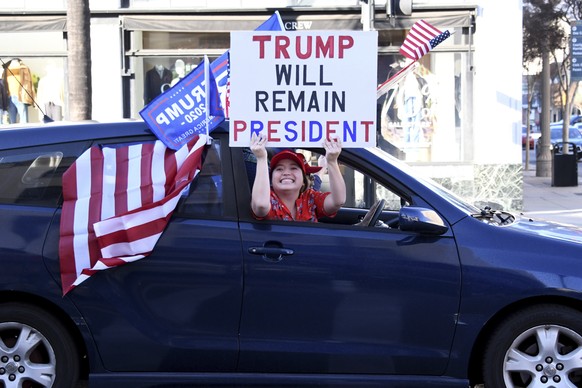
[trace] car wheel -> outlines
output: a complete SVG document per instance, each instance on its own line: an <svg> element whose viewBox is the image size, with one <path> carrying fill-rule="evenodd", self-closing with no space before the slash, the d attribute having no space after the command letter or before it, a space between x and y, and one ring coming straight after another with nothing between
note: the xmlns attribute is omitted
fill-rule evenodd
<svg viewBox="0 0 582 388"><path fill-rule="evenodd" d="M61 323L45 311L34 306L18 303L5 303L0 305L0 386L32 388L41 387L72 388L77 383L80 364L77 350L73 341Z"/></svg>
<svg viewBox="0 0 582 388"><path fill-rule="evenodd" d="M517 312L502 323L491 337L485 351L483 368L485 388L508 387L582 387L582 314L578 311L567 307L554 305L541 305Z"/></svg>

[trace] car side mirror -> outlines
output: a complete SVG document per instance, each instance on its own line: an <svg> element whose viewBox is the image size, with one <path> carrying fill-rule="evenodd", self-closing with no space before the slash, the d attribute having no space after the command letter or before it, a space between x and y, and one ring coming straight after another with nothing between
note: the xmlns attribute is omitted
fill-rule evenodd
<svg viewBox="0 0 582 388"><path fill-rule="evenodd" d="M434 210L417 207L404 207L400 209L399 216L399 229L403 231L409 231L423 234L438 235L444 234L448 229L448 228L443 220Z"/></svg>

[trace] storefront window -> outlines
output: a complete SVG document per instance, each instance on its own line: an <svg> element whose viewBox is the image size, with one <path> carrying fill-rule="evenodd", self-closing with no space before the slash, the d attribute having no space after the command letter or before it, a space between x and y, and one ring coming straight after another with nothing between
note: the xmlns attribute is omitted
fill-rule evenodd
<svg viewBox="0 0 582 388"><path fill-rule="evenodd" d="M136 74L135 81L136 82L135 89L137 94L135 109L139 111L159 95L173 86L203 61L204 56L193 55L191 56L166 56L144 57L136 59L136 63L144 70L139 74ZM215 56L208 56L210 62L217 58Z"/></svg>
<svg viewBox="0 0 582 388"><path fill-rule="evenodd" d="M203 61L205 55L212 61L227 51L230 45L230 33L175 32L153 31L143 31L137 36L141 36L141 41L137 42L137 46L142 46L133 61L133 66L135 70L134 93L132 116L136 116L141 109L159 95L174 85Z"/></svg>
<svg viewBox="0 0 582 388"><path fill-rule="evenodd" d="M172 49L170 50L183 49L190 50L203 48L208 49L222 49L226 50L230 45L230 33L200 33L178 32L143 32L143 49L148 50L163 50Z"/></svg>
<svg viewBox="0 0 582 388"><path fill-rule="evenodd" d="M468 92L467 86L470 81L470 72L462 70L468 68L469 53L465 51L455 52L430 52L420 60L413 71L408 72L396 86L377 100L378 138L378 146L397 157L411 163L422 162L455 162L466 161L472 157L470 150L464 149L465 140L472 130L469 120L464 119L464 114L471 110L472 99ZM381 84L407 66L411 61L399 54L380 54L378 62L378 83ZM448 45L453 48L455 43L452 38ZM392 39L398 39L398 35L392 34ZM441 50L447 46L438 46Z"/></svg>
<svg viewBox="0 0 582 388"><path fill-rule="evenodd" d="M0 107L0 116L2 124L28 123L41 122L45 116L54 121L61 120L65 117L66 109L64 74L66 54L62 32L53 31L49 32L22 32L16 33L0 32L0 39L3 43L0 49L0 57L2 61L1 73L3 81L1 86L7 94L7 100L0 99L4 103Z"/></svg>

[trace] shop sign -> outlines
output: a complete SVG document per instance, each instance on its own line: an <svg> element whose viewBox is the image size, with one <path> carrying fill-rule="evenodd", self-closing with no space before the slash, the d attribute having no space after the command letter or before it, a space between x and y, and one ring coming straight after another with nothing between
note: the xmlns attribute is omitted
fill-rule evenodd
<svg viewBox="0 0 582 388"><path fill-rule="evenodd" d="M571 52L572 56L571 73L571 81L573 82L582 81L582 21L577 21L572 25L571 38Z"/></svg>

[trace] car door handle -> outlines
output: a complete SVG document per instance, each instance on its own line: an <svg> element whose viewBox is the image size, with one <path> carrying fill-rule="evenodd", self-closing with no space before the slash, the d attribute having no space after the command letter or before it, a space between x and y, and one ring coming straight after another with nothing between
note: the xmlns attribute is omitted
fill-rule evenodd
<svg viewBox="0 0 582 388"><path fill-rule="evenodd" d="M293 250L285 248L269 247L249 247L248 252L252 254L271 255L282 255L284 256L291 255L295 252Z"/></svg>
<svg viewBox="0 0 582 388"><path fill-rule="evenodd" d="M248 250L249 254L262 255L263 260L277 262L281 260L285 256L293 255L294 253L293 249L274 247L249 247Z"/></svg>

